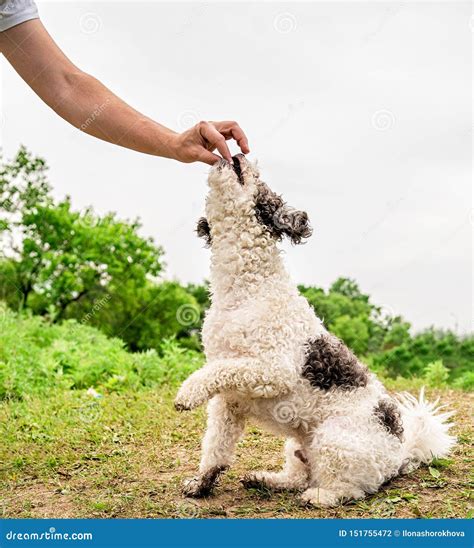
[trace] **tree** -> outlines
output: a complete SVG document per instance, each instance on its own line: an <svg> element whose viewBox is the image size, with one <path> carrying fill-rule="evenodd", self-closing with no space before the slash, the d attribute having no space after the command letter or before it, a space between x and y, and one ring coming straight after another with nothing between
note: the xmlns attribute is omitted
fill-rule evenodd
<svg viewBox="0 0 474 548"><path fill-rule="evenodd" d="M70 306L97 292L117 291L120 286L131 283L136 287L143 287L150 276L157 276L161 269L160 257L163 251L150 240L138 235L139 222L119 221L113 213L100 218L90 208L81 213L73 210L69 198L57 202L53 200L45 174L47 168L43 160L32 156L22 147L14 160L3 165L0 171L0 226L3 242L2 253L14 268L13 282L20 293L19 308L28 307L41 314L49 313L55 322L64 317Z"/></svg>
<svg viewBox="0 0 474 548"><path fill-rule="evenodd" d="M358 355L363 355L367 354L369 336L369 332L367 324L367 319L362 316L352 318L344 314L336 319L331 326L331 331L340 338Z"/></svg>
<svg viewBox="0 0 474 548"><path fill-rule="evenodd" d="M164 281L160 283L150 283L138 291L132 299L128 300L129 305L128 314L120 318L124 326L117 326L120 335L132 350L142 350L150 348L159 348L163 340L172 337L180 338L191 336L193 331L199 323L199 306L195 299L177 281Z"/></svg>
<svg viewBox="0 0 474 548"><path fill-rule="evenodd" d="M329 290L330 293L338 293L348 298L352 301L359 301L368 304L369 302L369 296L361 292L359 287L356 281L349 278L339 277L331 286Z"/></svg>

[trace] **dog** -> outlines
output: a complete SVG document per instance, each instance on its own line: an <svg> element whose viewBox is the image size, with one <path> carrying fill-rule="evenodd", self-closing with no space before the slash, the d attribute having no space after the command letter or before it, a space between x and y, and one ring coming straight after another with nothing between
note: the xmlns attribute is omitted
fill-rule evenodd
<svg viewBox="0 0 474 548"><path fill-rule="evenodd" d="M408 394L392 397L372 372L337 338L327 331L313 309L291 281L286 271L277 244L285 236L295 244L305 241L312 233L307 214L290 207L261 180L257 167L240 154L230 163L223 160L212 166L208 179L209 189L206 201L206 217L199 220L197 231L211 249L211 306L206 315L201 333L207 362L181 385L175 401L177 411L191 410L209 401L207 429L202 442L202 456L198 475L184 483L185 496L202 497L210 495L219 477L231 464L236 444L243 431L246 419L253 419L269 431L286 438L284 467L280 472L262 471L247 475L242 481L244 486L280 490L297 490L305 504L329 507L376 492L382 484L397 475L412 471L421 464L447 455L455 442L449 431L451 414L426 401L422 391L418 399Z"/></svg>

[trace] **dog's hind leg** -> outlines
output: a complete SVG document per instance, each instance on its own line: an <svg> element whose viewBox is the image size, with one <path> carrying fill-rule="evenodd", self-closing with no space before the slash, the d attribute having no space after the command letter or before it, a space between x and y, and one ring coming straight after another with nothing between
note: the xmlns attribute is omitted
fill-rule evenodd
<svg viewBox="0 0 474 548"><path fill-rule="evenodd" d="M295 379L295 372L291 369L278 364L276 368L269 364L253 358L231 358L211 362L193 373L181 386L175 400L175 408L180 411L193 409L201 405L218 393L229 391L235 391L246 397L255 398L270 398L282 396L290 391Z"/></svg>
<svg viewBox="0 0 474 548"><path fill-rule="evenodd" d="M344 502L363 498L366 493L374 493L384 481L393 475L396 470L398 439L389 440L390 436L367 421L347 416L330 417L314 433L313 441L307 448L307 456L311 472L309 488L301 494L302 501L308 504L326 507L332 507Z"/></svg>
<svg viewBox="0 0 474 548"><path fill-rule="evenodd" d="M202 442L202 453L199 473L197 477L187 480L184 485L184 495L195 497L204 497L210 495L221 473L229 468L233 458L236 444L243 431L245 421L236 406L227 402L220 396L216 396L209 403L207 429Z"/></svg>
<svg viewBox="0 0 474 548"><path fill-rule="evenodd" d="M244 477L242 481L243 485L247 488L259 488L263 487L274 490L285 490L289 489L302 490L308 486L309 476L309 471L308 462L303 448L296 440L288 439L285 444L285 454L286 460L283 468L280 472L262 471L251 473Z"/></svg>

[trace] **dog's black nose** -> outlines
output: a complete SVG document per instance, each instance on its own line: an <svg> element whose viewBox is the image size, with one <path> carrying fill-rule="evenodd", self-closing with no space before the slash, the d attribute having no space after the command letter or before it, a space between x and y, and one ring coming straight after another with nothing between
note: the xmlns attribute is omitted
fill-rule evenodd
<svg viewBox="0 0 474 548"><path fill-rule="evenodd" d="M234 170L236 174L241 185L243 185L244 181L242 173L241 159L243 159L246 157L242 154L238 154L232 157L233 165Z"/></svg>

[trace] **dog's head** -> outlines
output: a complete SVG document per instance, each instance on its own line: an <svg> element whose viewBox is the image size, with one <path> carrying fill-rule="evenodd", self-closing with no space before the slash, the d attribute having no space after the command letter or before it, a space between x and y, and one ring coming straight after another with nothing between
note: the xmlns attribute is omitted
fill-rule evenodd
<svg viewBox="0 0 474 548"><path fill-rule="evenodd" d="M210 191L208 196L206 209L207 217L203 217L198 221L197 232L199 236L204 238L208 246L212 244L213 225L218 223L238 226L242 226L242 220L248 220L247 227L254 225L259 225L275 240L280 241L285 235L295 244L299 244L305 239L311 236L312 232L306 212L295 209L287 205L280 196L271 190L265 183L260 180L260 175L256 165L248 161L243 154L234 155L232 164L224 160L218 161L211 169L208 180Z"/></svg>

